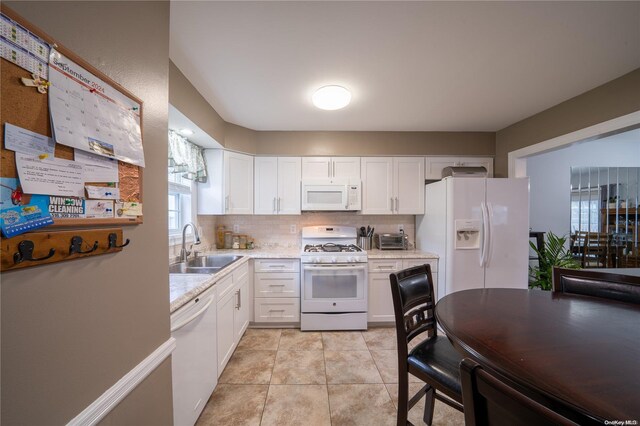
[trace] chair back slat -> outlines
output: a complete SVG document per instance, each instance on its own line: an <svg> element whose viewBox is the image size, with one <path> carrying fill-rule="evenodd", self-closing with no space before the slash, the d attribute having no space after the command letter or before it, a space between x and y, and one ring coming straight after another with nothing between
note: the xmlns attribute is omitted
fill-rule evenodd
<svg viewBox="0 0 640 426"><path fill-rule="evenodd" d="M426 264L404 270L390 275L391 290L394 301L394 312L397 324L403 324L403 327L397 327L398 351L406 352L407 345L413 338L426 332L427 339L437 334L436 322L434 314L435 300L432 275L430 265Z"/></svg>

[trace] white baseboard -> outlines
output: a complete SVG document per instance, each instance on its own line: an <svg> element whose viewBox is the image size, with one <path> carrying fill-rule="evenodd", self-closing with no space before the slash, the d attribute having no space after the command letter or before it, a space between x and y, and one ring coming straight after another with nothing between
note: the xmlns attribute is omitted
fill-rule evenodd
<svg viewBox="0 0 640 426"><path fill-rule="evenodd" d="M130 393L172 353L176 346L175 338L171 337L124 376L67 424L74 426L95 425L102 419L119 403Z"/></svg>

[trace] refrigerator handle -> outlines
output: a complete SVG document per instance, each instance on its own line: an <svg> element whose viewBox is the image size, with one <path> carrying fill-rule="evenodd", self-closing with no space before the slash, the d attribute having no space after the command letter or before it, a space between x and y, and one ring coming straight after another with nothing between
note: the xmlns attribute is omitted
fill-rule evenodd
<svg viewBox="0 0 640 426"><path fill-rule="evenodd" d="M487 249L485 255L485 266L488 266L490 261L492 248L492 244L493 222L492 220L493 216L493 209L491 203L486 203L487 215L487 219L489 232L488 233L489 237L488 240Z"/></svg>
<svg viewBox="0 0 640 426"><path fill-rule="evenodd" d="M483 225L482 237L483 237L481 254L480 255L480 265L481 267L485 266L486 262L486 257L488 253L489 239L490 229L489 231L488 213L486 205L483 201L481 204L482 221Z"/></svg>

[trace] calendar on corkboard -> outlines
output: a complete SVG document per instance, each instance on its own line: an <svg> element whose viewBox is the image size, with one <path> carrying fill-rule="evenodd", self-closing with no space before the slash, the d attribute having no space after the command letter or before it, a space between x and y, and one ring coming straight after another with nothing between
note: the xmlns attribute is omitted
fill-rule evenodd
<svg viewBox="0 0 640 426"><path fill-rule="evenodd" d="M2 4L1 31L0 88L1 92L0 117L2 128L0 135L0 214L3 219L3 239L29 231L61 227L67 228L135 224L142 224L142 184L144 161L142 142L142 101L116 82Z"/></svg>

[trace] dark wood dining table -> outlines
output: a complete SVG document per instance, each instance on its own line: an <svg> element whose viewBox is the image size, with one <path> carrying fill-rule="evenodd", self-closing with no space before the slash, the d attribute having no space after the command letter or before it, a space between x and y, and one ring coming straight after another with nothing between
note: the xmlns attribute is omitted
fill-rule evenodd
<svg viewBox="0 0 640 426"><path fill-rule="evenodd" d="M543 399L569 408L583 415L587 423L611 421L640 421L640 306L593 297L524 289L474 289L452 293L442 298L436 305L435 314L440 326L458 351L519 386L532 390Z"/></svg>

